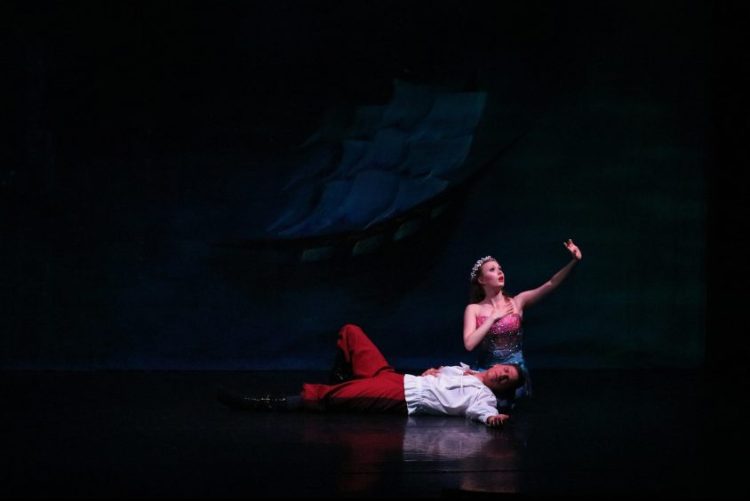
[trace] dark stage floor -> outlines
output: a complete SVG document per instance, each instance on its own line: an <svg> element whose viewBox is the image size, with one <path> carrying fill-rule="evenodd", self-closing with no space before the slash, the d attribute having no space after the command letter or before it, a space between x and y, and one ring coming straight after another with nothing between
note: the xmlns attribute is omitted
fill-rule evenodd
<svg viewBox="0 0 750 501"><path fill-rule="evenodd" d="M460 418L391 416L387 415L248 413L228 410L214 399L218 385L246 390L259 383L277 390L292 390L301 380L324 381L325 374L306 372L44 372L12 371L2 373L3 462L0 494L4 497L327 497L331 496L426 497L496 497L498 493L538 496L661 496L687 498L742 496L747 463L730 458L734 450L746 452L745 420L734 391L745 391L745 384L718 385L702 371L537 370L533 373L536 396L520 407L504 430L492 430Z"/></svg>

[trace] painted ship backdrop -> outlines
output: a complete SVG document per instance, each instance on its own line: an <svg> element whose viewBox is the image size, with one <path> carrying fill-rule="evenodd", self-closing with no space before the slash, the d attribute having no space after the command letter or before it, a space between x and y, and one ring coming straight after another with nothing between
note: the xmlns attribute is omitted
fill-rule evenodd
<svg viewBox="0 0 750 501"><path fill-rule="evenodd" d="M673 10L652 5L649 16L628 4L596 7L539 2L465 6L449 2L307 3L271 2L188 3L178 11L167 3L17 3L11 8L9 103L13 160L0 165L2 218L3 317L7 320L0 361L5 368L114 369L319 369L329 365L334 334L345 321L362 324L397 367L416 367L470 360L461 343L461 321L468 294L468 271L476 258L493 253L503 262L511 292L539 285L568 260L561 241L573 237L584 251L584 262L559 291L526 315L528 362L541 367L696 366L704 357L706 170L711 161L708 143L708 32L700 6L682 10L678 30L672 29Z"/></svg>

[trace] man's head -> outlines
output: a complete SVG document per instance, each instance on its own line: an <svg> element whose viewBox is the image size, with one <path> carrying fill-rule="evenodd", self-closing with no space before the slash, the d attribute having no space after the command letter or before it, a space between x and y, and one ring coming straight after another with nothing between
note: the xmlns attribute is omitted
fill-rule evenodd
<svg viewBox="0 0 750 501"><path fill-rule="evenodd" d="M523 370L517 364L495 364L485 371L483 380L484 384L497 394L503 394L516 389L524 384L525 378Z"/></svg>

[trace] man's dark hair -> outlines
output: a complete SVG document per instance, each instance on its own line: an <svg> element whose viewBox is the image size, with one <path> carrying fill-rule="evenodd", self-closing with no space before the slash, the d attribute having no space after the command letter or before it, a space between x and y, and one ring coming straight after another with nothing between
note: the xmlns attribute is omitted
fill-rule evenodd
<svg viewBox="0 0 750 501"><path fill-rule="evenodd" d="M513 390L520 387L524 386L526 379L525 371L523 370L519 364L509 364L516 368L518 376L518 380L513 388Z"/></svg>
<svg viewBox="0 0 750 501"><path fill-rule="evenodd" d="M509 404L513 402L515 398L516 389L521 387L525 385L526 379L526 375L524 371L519 364L506 364L516 368L518 376L518 379L515 383L513 387L504 390L500 392L494 390L493 392L498 400L498 404L502 401L508 402Z"/></svg>

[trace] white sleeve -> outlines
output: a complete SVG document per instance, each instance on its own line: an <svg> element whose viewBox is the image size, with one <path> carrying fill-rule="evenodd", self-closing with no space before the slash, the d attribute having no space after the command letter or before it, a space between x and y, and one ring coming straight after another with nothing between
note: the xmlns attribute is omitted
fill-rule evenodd
<svg viewBox="0 0 750 501"><path fill-rule="evenodd" d="M498 414L496 398L490 389L486 389L486 391L482 390L478 391L476 396L466 410L466 418L486 424L489 417Z"/></svg>

